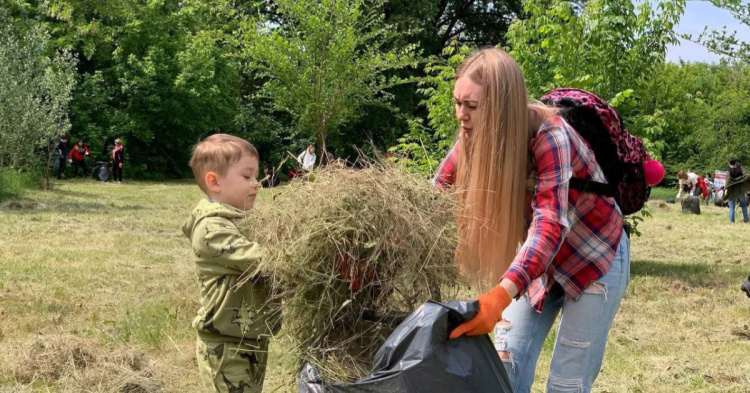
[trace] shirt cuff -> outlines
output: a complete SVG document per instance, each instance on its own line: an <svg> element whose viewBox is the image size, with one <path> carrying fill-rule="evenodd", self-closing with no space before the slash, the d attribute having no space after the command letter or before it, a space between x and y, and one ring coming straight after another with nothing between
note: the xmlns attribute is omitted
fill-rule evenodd
<svg viewBox="0 0 750 393"><path fill-rule="evenodd" d="M530 278L526 272L522 267L515 265L511 265L501 278L503 279L507 279L514 283L518 289L518 293L516 298L520 298L523 294L530 283Z"/></svg>

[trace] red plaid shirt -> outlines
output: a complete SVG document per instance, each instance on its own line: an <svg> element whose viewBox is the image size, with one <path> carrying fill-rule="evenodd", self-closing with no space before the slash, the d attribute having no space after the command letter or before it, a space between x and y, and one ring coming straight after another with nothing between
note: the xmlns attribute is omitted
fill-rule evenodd
<svg viewBox="0 0 750 393"><path fill-rule="evenodd" d="M623 231L622 213L613 198L569 189L569 180L573 177L606 183L606 179L586 141L560 117L553 117L541 126L537 134L529 143L531 169L536 173L536 182L531 200L531 219L526 239L509 268L503 276L515 283L521 293L526 292L531 304L537 311L541 311L547 295L555 282L559 283L570 298L575 299L593 282L599 279L608 271L613 260ZM454 184L460 146L457 142L438 170L432 183L441 189Z"/></svg>

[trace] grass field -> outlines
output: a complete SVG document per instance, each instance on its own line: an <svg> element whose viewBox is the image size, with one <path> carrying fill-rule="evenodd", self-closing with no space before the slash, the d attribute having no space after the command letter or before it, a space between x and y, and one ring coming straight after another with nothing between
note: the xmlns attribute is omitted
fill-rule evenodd
<svg viewBox="0 0 750 393"><path fill-rule="evenodd" d="M0 392L197 392L197 377L194 360L194 334L188 326L199 304L188 242L179 228L201 195L196 187L188 183L148 183L104 184L86 180L61 182L54 191L31 191L0 206ZM633 240L631 282L611 332L603 368L593 390L600 392L750 392L750 301L738 288L750 272L750 225L728 223L725 209L702 206L704 214L697 216L682 215L677 207L661 201L675 193L669 190L658 190L649 204L653 217L640 225L643 236ZM536 391L543 391L554 334L548 338L537 371ZM272 363L266 385L268 392L280 382ZM283 360L283 351L273 345L271 362Z"/></svg>

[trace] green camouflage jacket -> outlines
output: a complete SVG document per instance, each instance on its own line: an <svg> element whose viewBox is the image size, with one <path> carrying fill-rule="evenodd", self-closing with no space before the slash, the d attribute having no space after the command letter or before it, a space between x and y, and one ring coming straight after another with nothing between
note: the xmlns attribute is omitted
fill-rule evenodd
<svg viewBox="0 0 750 393"><path fill-rule="evenodd" d="M201 306L192 324L201 339L208 341L222 341L239 342L244 338L255 339L269 335L277 330L279 316L278 307L270 303L270 287L264 277L256 276L240 287L236 287L236 283L243 273L254 274L262 254L260 246L244 237L239 230L235 221L246 217L246 213L227 205L204 200L199 203L183 226L183 232L191 242L199 285Z"/></svg>

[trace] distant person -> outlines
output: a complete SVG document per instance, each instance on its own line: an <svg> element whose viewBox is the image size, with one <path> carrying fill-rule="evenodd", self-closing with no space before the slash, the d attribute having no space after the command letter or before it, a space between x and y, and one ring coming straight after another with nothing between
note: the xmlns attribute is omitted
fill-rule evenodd
<svg viewBox="0 0 750 393"><path fill-rule="evenodd" d="M262 188L269 188L278 186L280 180L277 175L274 168L269 165L264 166L264 171L265 177L260 181Z"/></svg>
<svg viewBox="0 0 750 393"><path fill-rule="evenodd" d="M276 308L270 301L270 286L268 280L259 275L242 285L236 285L246 271L254 271L264 253L257 243L249 241L239 230L236 222L246 218L254 204L259 185L257 180L259 157L257 150L246 140L225 134L214 134L194 147L190 163L196 181L206 197L200 201L183 226L183 233L190 239L200 291L200 309L191 326L197 330L197 363L204 392L261 392L267 365L269 337L278 329Z"/></svg>
<svg viewBox="0 0 750 393"><path fill-rule="evenodd" d="M78 178L78 174L79 166L82 170L82 176L85 177L88 175L88 171L87 166L84 158L90 154L90 150L84 143L82 139L79 139L72 149L68 155L68 161L72 164L74 171L74 176Z"/></svg>
<svg viewBox="0 0 750 393"><path fill-rule="evenodd" d="M57 176L58 180L62 180L65 178L64 174L66 166L66 159L68 155L68 150L67 143L70 138L66 135L62 135L58 144L56 148L56 153L55 168L57 171Z"/></svg>
<svg viewBox="0 0 750 393"><path fill-rule="evenodd" d="M110 163L112 164L112 181L118 183L122 183L122 172L124 157L123 149L123 145L120 138L114 140L115 146L112 151Z"/></svg>
<svg viewBox="0 0 750 393"><path fill-rule="evenodd" d="M706 186L705 182L702 177L690 170L686 171L682 170L678 172L678 177L681 182L681 193L682 191L682 185L685 184L690 188L690 195L695 196L701 196L705 199L708 195L708 190Z"/></svg>
<svg viewBox="0 0 750 393"><path fill-rule="evenodd" d="M297 161L301 164L304 171L309 172L313 170L316 162L315 147L314 145L309 145L307 149L300 154L297 158Z"/></svg>
<svg viewBox="0 0 750 393"><path fill-rule="evenodd" d="M735 210L737 203L741 207L743 215L743 220L746 224L750 219L748 216L748 203L746 193L750 191L750 176L746 176L743 171L739 161L734 156L728 160L729 168L728 172L729 176L725 188L724 198L728 201L729 209L729 219L731 223L735 223Z"/></svg>
<svg viewBox="0 0 750 393"><path fill-rule="evenodd" d="M706 173L704 177L703 178L705 184L708 192L708 196L705 200L706 205L708 205L710 199L713 199L715 191L714 183L711 177L710 178L710 173Z"/></svg>

